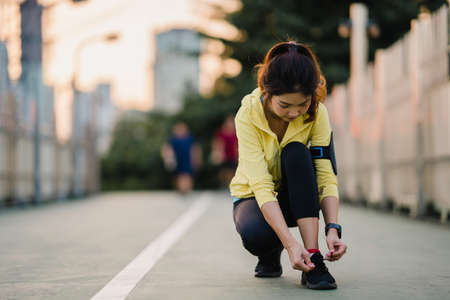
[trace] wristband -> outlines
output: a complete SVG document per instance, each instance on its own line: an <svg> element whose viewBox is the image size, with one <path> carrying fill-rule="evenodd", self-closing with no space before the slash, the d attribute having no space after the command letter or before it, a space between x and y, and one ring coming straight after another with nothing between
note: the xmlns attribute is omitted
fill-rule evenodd
<svg viewBox="0 0 450 300"><path fill-rule="evenodd" d="M337 230L338 235L339 239L341 239L342 233L342 226L338 224L334 223L328 223L325 228L325 235L327 235L329 229L334 228Z"/></svg>

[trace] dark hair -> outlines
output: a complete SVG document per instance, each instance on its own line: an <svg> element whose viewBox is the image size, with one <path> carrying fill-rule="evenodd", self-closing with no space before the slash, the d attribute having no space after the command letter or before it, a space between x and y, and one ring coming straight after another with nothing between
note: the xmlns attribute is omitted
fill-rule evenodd
<svg viewBox="0 0 450 300"><path fill-rule="evenodd" d="M321 71L315 55L308 46L292 41L287 42L280 42L273 46L267 53L263 63L256 66L258 69L258 85L265 98L270 100L273 95L278 95L286 93L293 93L300 92L306 96L312 96L311 104L307 112L310 116L305 122L309 122L314 121L318 105L318 101L324 101L326 94L326 81Z"/></svg>

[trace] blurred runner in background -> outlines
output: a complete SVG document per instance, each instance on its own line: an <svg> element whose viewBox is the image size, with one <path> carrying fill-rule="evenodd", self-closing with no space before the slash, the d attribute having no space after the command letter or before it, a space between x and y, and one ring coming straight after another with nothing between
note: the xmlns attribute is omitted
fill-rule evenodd
<svg viewBox="0 0 450 300"><path fill-rule="evenodd" d="M200 146L195 141L193 136L192 136L186 123L182 122L177 122L173 128L173 134L168 143L164 144L161 150L161 155L167 170L174 172L175 180L174 185L179 192L184 194L191 191L194 185L193 174L194 170L198 168L201 164L201 158L202 154Z"/></svg>
<svg viewBox="0 0 450 300"><path fill-rule="evenodd" d="M228 115L225 119L220 129L216 133L213 139L212 145L211 158L212 163L220 166L219 177L221 184L221 188L227 188L230 182L234 175L237 166L238 158L238 150L237 139L235 130L234 117L233 115Z"/></svg>

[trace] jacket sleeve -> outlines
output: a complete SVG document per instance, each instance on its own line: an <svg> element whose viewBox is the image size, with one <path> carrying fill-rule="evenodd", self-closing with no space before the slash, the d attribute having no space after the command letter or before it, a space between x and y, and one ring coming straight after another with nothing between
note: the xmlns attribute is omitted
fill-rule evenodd
<svg viewBox="0 0 450 300"><path fill-rule="evenodd" d="M330 159L314 159L314 163L316 171L317 182L319 193L319 197L320 203L326 196L334 196L338 199L338 186L337 177L334 172ZM331 138L331 128L326 107L320 102L319 105L316 119L311 132L311 146L329 146Z"/></svg>
<svg viewBox="0 0 450 300"><path fill-rule="evenodd" d="M269 173L267 163L265 159L262 145L255 127L250 121L240 114L238 114L236 118L236 133L238 140L239 164L241 170L246 177L248 181L250 188L254 194L259 207L268 202L277 201L276 195L278 195L274 189L273 176Z"/></svg>

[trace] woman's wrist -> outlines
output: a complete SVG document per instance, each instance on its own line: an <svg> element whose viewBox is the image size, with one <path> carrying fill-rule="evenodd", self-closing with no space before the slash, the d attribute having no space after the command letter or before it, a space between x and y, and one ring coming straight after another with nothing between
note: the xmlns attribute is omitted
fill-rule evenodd
<svg viewBox="0 0 450 300"><path fill-rule="evenodd" d="M338 232L336 228L330 228L328 231L326 236L328 237L329 236L334 236L338 237Z"/></svg>
<svg viewBox="0 0 450 300"><path fill-rule="evenodd" d="M289 251L294 248L295 248L299 246L299 243L295 238L291 237L293 238L285 243L283 243L284 248Z"/></svg>
<svg viewBox="0 0 450 300"><path fill-rule="evenodd" d="M322 213L324 217L325 223L325 224L332 223L338 223L338 215L339 201L337 197L331 196L327 196L322 200L321 205Z"/></svg>

